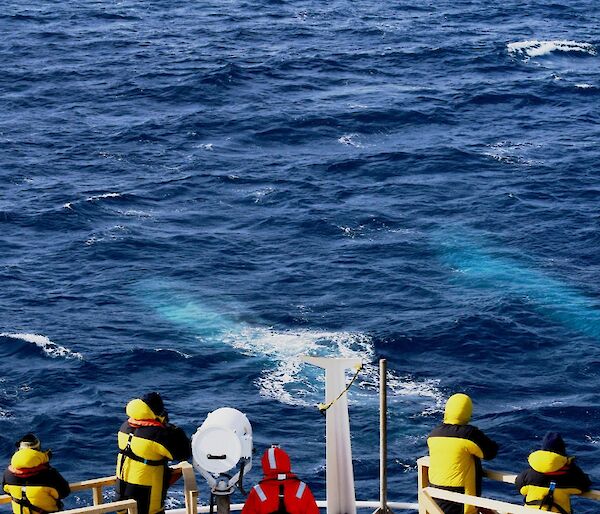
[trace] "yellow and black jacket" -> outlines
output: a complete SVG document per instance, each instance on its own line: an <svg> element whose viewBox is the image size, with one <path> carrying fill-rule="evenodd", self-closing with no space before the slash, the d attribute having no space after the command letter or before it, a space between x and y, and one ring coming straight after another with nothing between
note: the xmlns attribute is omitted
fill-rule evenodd
<svg viewBox="0 0 600 514"><path fill-rule="evenodd" d="M518 475L515 484L518 490L525 498L526 506L543 511L558 512L565 514L571 514L570 495L575 494L580 494L589 490L591 485L590 479L573 461L573 457L568 457L548 450L538 450L530 454L528 461L531 467Z"/></svg>
<svg viewBox="0 0 600 514"><path fill-rule="evenodd" d="M68 482L62 477L58 471L49 465L49 458L48 453L29 448L17 450L11 460L11 464L5 472L3 478L3 490L12 497L13 514L43 514L47 512L55 512L62 509L61 499L69 495L70 489Z"/></svg>
<svg viewBox="0 0 600 514"><path fill-rule="evenodd" d="M467 424L471 417L472 405L469 397L462 394L452 395L447 403L445 412L444 423L436 427L430 434L427 441L430 457L429 480L432 486L469 495L480 495L482 472L480 459L491 459L496 456L498 449L497 444L486 436L483 432L474 426ZM467 505L463 506L452 502L438 501L442 509L447 514L463 513L468 514L475 514L476 508Z"/></svg>
<svg viewBox="0 0 600 514"><path fill-rule="evenodd" d="M162 422L142 399L133 399L127 406L126 411L129 418L121 427L118 434L118 445L120 450L116 467L118 499L134 499L138 502L138 514L154 514L164 511L164 503L171 473L167 463L171 460L187 460L191 454L190 441L183 430L173 425Z"/></svg>

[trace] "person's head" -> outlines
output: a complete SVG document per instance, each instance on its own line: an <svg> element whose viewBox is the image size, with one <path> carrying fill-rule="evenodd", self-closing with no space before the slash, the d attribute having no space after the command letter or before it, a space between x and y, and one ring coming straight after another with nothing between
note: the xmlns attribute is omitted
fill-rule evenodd
<svg viewBox="0 0 600 514"><path fill-rule="evenodd" d="M150 419L159 421L163 423L167 421L168 417L167 411L165 410L163 401L159 393L155 392L150 392L139 398L134 399L129 402L126 407L126 414L132 418L141 420L146 419Z"/></svg>
<svg viewBox="0 0 600 514"><path fill-rule="evenodd" d="M289 455L277 445L273 445L264 452L261 462L263 470L264 476L275 476L281 474L287 474L291 472L291 461Z"/></svg>
<svg viewBox="0 0 600 514"><path fill-rule="evenodd" d="M446 403L444 417L444 423L462 425L466 424L470 421L472 414L472 402L469 396L461 393L458 393L451 396Z"/></svg>
<svg viewBox="0 0 600 514"><path fill-rule="evenodd" d="M27 449L25 448L36 450L41 450L41 443L39 439L32 433L28 433L15 442L15 447L18 449Z"/></svg>
<svg viewBox="0 0 600 514"><path fill-rule="evenodd" d="M542 441L542 450L548 451L559 454L559 455L566 456L566 446L564 441L562 438L560 433L551 431L546 433Z"/></svg>

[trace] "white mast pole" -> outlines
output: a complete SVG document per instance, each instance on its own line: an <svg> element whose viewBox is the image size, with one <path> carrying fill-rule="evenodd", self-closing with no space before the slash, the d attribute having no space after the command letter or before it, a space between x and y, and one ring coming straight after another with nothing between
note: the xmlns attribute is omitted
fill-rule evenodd
<svg viewBox="0 0 600 514"><path fill-rule="evenodd" d="M326 412L326 468L327 514L356 514L356 506L348 408L347 396L344 392L338 400L335 400L346 387L345 378L345 370L355 368L362 364L361 359L355 358L332 358L304 357L302 361L325 369L326 387L325 403L334 402Z"/></svg>

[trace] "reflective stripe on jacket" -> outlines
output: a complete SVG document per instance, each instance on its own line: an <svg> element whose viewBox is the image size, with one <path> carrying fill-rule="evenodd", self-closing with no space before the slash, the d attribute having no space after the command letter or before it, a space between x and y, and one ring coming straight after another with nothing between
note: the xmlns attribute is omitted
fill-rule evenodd
<svg viewBox="0 0 600 514"><path fill-rule="evenodd" d="M293 476L282 480L270 479L264 480L252 488L242 510L242 514L269 514L278 511L279 505L279 486L283 484L285 510L290 514L318 514L319 510L313 495L309 487L303 482Z"/></svg>

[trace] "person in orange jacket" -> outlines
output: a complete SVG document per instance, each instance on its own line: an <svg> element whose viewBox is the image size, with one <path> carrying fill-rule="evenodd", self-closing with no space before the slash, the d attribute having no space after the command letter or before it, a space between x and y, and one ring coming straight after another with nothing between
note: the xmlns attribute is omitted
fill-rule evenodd
<svg viewBox="0 0 600 514"><path fill-rule="evenodd" d="M291 472L291 462L287 453L277 446L273 446L264 452L261 463L263 468L264 478L252 488L242 510L242 514L318 514L319 510L313 495L308 485Z"/></svg>

